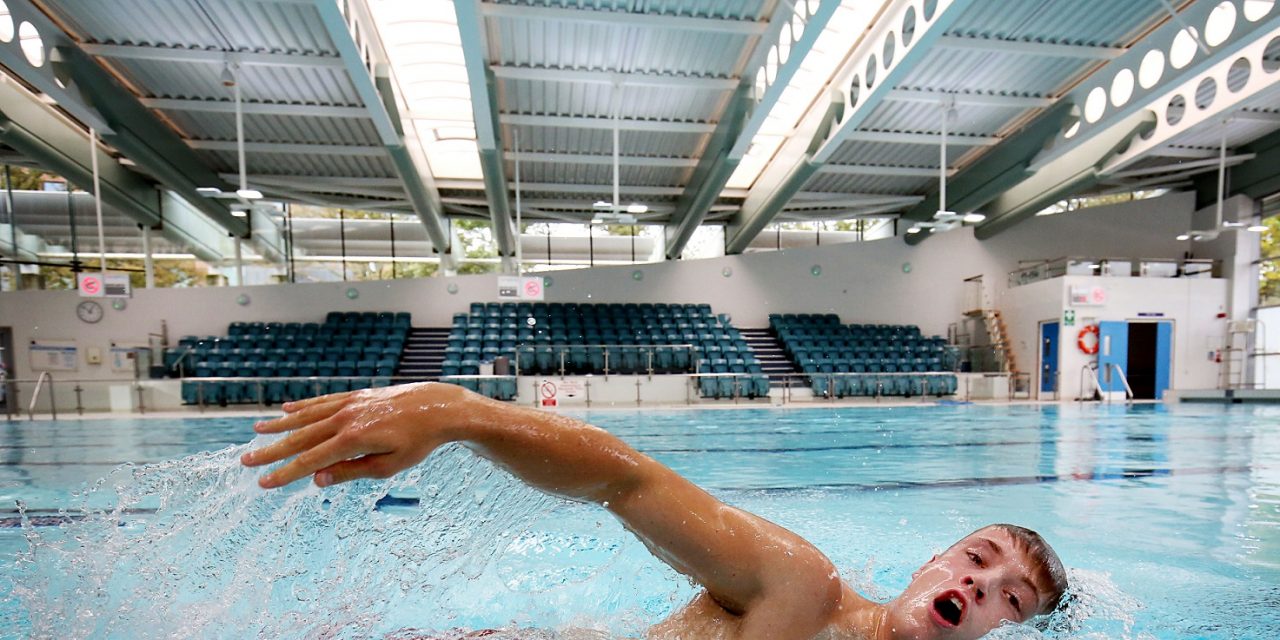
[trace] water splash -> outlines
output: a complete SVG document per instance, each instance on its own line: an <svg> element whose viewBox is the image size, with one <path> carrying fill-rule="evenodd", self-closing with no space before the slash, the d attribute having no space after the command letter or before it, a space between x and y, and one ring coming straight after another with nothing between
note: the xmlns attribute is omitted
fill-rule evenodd
<svg viewBox="0 0 1280 640"><path fill-rule="evenodd" d="M1070 586L1059 609L1049 616L1024 624L1006 623L984 637L989 640L1144 640L1153 636L1145 632L1134 633L1136 614L1143 609L1142 602L1119 589L1108 573L1079 569L1069 569L1068 576Z"/></svg>
<svg viewBox="0 0 1280 640"><path fill-rule="evenodd" d="M569 623L574 609L565 605L585 592L597 594L593 604L617 611L619 620L651 619L647 610L673 607L671 596L648 603L624 586L639 575L674 592L670 577L651 563L632 559L618 567L618 556L644 554L609 516L571 519L593 523L590 531L546 528L565 519L565 512L590 508L540 494L458 447L445 447L420 466L390 481L362 481L325 489L301 482L283 490L263 491L255 484L260 471L242 468L238 456L267 442L262 436L254 443L146 466L123 465L81 494L80 510L62 527L34 527L24 519L28 549L17 558L12 593L29 618L31 637L84 638L257 637L290 638L411 637L415 629L441 630L495 625L558 627ZM99 492L114 492L115 507L101 511L84 506ZM422 498L420 505L385 506L388 497Z"/></svg>

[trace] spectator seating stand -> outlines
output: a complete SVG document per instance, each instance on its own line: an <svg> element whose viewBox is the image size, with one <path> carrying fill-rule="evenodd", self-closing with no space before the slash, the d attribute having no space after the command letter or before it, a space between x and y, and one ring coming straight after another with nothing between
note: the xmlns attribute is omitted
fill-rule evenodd
<svg viewBox="0 0 1280 640"><path fill-rule="evenodd" d="M231 322L226 336L183 336L176 348L167 349L163 355L164 369L168 376L183 378L181 394L184 404L272 404L327 393L390 385L411 323L408 312L334 312L328 313L324 323Z"/></svg>
<svg viewBox="0 0 1280 640"><path fill-rule="evenodd" d="M953 395L959 385L954 374L954 357L942 337L923 337L915 325L884 325L842 324L836 314L770 314L770 326L799 370L806 374L814 394L820 397Z"/></svg>

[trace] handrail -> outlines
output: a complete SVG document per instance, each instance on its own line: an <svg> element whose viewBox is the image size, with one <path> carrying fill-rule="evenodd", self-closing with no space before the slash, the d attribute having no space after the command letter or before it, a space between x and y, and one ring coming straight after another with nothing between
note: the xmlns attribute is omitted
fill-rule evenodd
<svg viewBox="0 0 1280 640"><path fill-rule="evenodd" d="M1084 388L1085 376L1087 370L1090 374L1090 378L1094 383L1094 394L1098 394L1100 401L1102 398L1101 389L1101 385L1096 373L1097 367L1097 363L1092 361L1086 363L1082 366L1079 381L1079 395L1077 399L1078 402L1085 402Z"/></svg>
<svg viewBox="0 0 1280 640"><path fill-rule="evenodd" d="M195 348L191 346L187 346L169 369L179 368L183 360L193 352ZM183 369L178 369L181 371Z"/></svg>
<svg viewBox="0 0 1280 640"><path fill-rule="evenodd" d="M29 420L34 421L34 409L45 381L49 380L51 418L57 420L56 405L54 400L52 375L47 371L40 373L36 381L36 386L31 398L28 409Z"/></svg>
<svg viewBox="0 0 1280 640"><path fill-rule="evenodd" d="M1135 396L1131 387L1123 371L1117 363L1112 362L1108 363L1108 367L1115 370L1119 377L1125 389L1127 400L1133 400Z"/></svg>

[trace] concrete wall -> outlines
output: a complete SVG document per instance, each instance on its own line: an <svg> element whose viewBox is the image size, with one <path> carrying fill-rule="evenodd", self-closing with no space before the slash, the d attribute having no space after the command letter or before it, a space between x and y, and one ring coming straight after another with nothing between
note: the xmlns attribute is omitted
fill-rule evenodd
<svg viewBox="0 0 1280 640"><path fill-rule="evenodd" d="M965 309L963 279L980 274L992 285L996 306L1005 306L1007 273L1026 261L1068 256L1180 257L1193 246L1173 239L1190 225L1194 195L1176 194L1160 198L1032 219L988 241L978 242L967 228L940 234L914 247L899 238L702 260L555 272L546 291L548 301L611 302L706 302L742 327L764 326L772 312L827 312L839 314L845 322L919 324L925 334L944 335ZM170 337L225 334L230 320L321 322L326 311L391 310L412 312L414 326L446 326L455 312L467 310L471 302L496 298L496 275L392 281L211 288L138 290L122 312L109 307L102 321L91 326L76 319L75 307L81 300L75 291L23 291L0 293L0 326L13 328L17 377L32 378L25 346L32 340L75 340L80 347L97 346L105 352L110 343L145 343L149 332L159 332L164 319ZM1040 304L1015 298L1008 301L1019 340L1034 345L1034 324L1046 315ZM104 365L87 365L82 362L79 371L56 376L99 379L120 377ZM1034 369L1035 358L1018 362L1023 370ZM242 293L250 298L244 307L236 303Z"/></svg>

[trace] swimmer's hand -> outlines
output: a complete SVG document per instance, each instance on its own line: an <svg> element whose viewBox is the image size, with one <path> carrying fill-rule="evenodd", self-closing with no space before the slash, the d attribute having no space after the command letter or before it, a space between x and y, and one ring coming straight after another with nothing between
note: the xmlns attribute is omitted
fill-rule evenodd
<svg viewBox="0 0 1280 640"><path fill-rule="evenodd" d="M259 479L260 486L267 489L285 486L306 476L313 476L316 485L323 487L360 478L387 478L422 461L437 447L456 439L460 412L479 397L453 384L421 383L332 394L284 404L285 416L255 424L254 431L265 434L290 432L288 436L266 446L244 453L241 463L254 468L296 456L292 461Z"/></svg>

